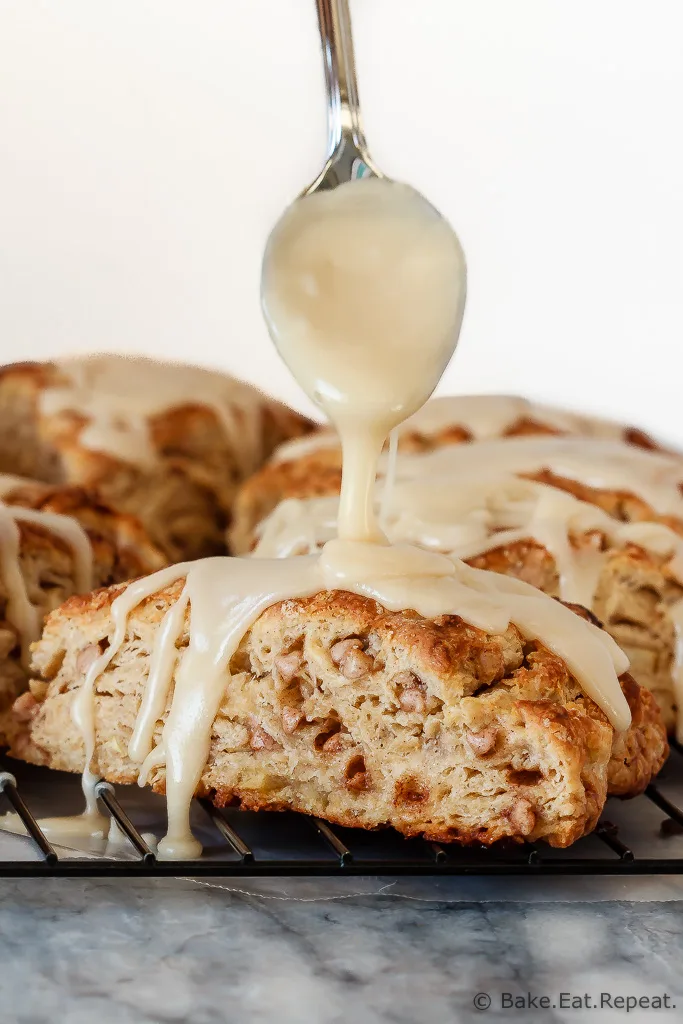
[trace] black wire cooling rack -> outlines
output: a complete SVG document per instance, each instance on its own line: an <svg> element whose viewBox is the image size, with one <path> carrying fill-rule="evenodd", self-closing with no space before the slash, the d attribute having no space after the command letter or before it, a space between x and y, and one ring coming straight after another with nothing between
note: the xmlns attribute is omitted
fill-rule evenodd
<svg viewBox="0 0 683 1024"><path fill-rule="evenodd" d="M492 848L445 845L415 839L407 840L391 830L373 832L329 826L326 822L295 814L218 810L204 800L193 801L192 824L206 851L200 860L179 862L158 861L155 856L155 839L164 834L164 799L134 787L114 787L103 781L98 786L98 799L118 826L116 843L91 840L82 850L53 845L41 830L37 818L77 812L82 806L79 778L6 760L0 767L0 786L6 807L19 815L29 835L19 837L0 832L0 876L306 876L379 875L406 876L632 875L683 874L683 748L674 743L671 756L660 777L642 796L627 801L609 800L596 831L566 850L555 850L543 844L498 844Z"/></svg>

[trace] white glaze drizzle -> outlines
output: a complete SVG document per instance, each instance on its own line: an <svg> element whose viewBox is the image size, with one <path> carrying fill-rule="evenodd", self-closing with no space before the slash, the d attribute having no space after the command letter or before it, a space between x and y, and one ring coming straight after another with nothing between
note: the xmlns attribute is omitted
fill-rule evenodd
<svg viewBox="0 0 683 1024"><path fill-rule="evenodd" d="M400 505L386 514L385 529L392 542L408 542L466 560L520 540L534 540L546 547L554 556L560 578L560 594L563 599L590 606L595 588L586 585L575 562L582 556L571 544L571 538L595 530L604 534L613 546L624 546L630 543L667 558L670 575L683 585L683 538L666 525L653 522L623 523L611 517L601 509L549 485L512 478L501 478L487 483L462 481L462 492L471 504L455 503L449 510L447 481L438 486L439 509ZM286 499L259 525L255 557L282 557L318 551L333 535L338 499L330 498ZM420 493L424 499L428 496L427 485L423 483Z"/></svg>
<svg viewBox="0 0 683 1024"><path fill-rule="evenodd" d="M58 537L72 553L74 587L75 593L84 593L93 588L93 555L90 540L83 526L74 518L64 515L6 504L0 500L0 579L5 590L7 599L6 616L8 622L16 631L21 646L23 666L28 667L30 646L40 635L42 624L42 612L31 600L21 566L21 537L19 523L31 524ZM20 484L26 484L25 480L13 477L0 477L0 494L8 495Z"/></svg>
<svg viewBox="0 0 683 1024"><path fill-rule="evenodd" d="M600 703L618 729L628 726L629 714L616 676L627 669L628 661L609 637L526 583L471 568L446 556L409 547L392 547L333 540L326 545L321 556L279 560L214 558L174 566L130 584L113 602L111 612L114 629L108 648L90 667L73 703L73 716L86 742L86 764L90 766L95 752L96 682L122 649L131 610L170 584L185 578L182 596L172 605L156 635L150 673L128 753L139 766L140 781L145 781L153 768L165 764L169 823L167 837L159 844L159 857L174 859L199 855L201 849L189 832L189 807L209 754L211 729L229 682L229 664L243 636L263 610L281 600L312 596L324 590L342 589L374 599L389 610L403 610L408 604L429 619L450 612L491 633L504 632L512 620L525 637L539 639L566 662L587 694ZM152 735L167 706L172 688L170 707L158 744L153 745ZM188 646L178 655L177 648L186 623L186 604L189 608Z"/></svg>
<svg viewBox="0 0 683 1024"><path fill-rule="evenodd" d="M382 494L383 528L392 542L406 541L467 560L517 541L532 540L544 546L556 561L561 599L591 607L608 552L571 542L594 529L604 536L612 548L633 544L666 559L669 576L683 586L683 537L664 524L648 521L627 523L616 520L597 506L579 500L562 489L512 476L512 472L536 473L545 470L598 489L627 491L651 505L660 513L673 515L683 521L683 498L679 489L683 474L683 461L675 456L638 449L621 442L583 438L529 437L491 441L446 448L424 455L400 456L390 505ZM319 550L334 534L338 499L332 498L286 499L257 527L256 557L282 557ZM683 742L683 600L668 609L677 635L672 669L679 741Z"/></svg>
<svg viewBox="0 0 683 1024"><path fill-rule="evenodd" d="M78 436L83 447L104 453L136 465L152 464L157 457L150 431L150 419L163 412L188 405L200 405L210 409L216 417L244 475L252 472L264 458L262 423L261 415L264 399L258 390L228 376L192 366L157 362L147 358L102 355L60 361L56 364L66 383L44 389L40 396L40 412L47 417L73 411L87 421Z"/></svg>
<svg viewBox="0 0 683 1024"><path fill-rule="evenodd" d="M564 434L618 441L624 438L624 426L612 421L568 411L518 397L501 395L464 395L460 396L440 396L429 401L398 428L399 435L415 433L430 437L456 427L462 428L476 441L498 439L522 420L529 420ZM284 442L271 457L272 462L281 462L303 458L317 451L339 447L339 438L332 430L323 428L314 434Z"/></svg>
<svg viewBox="0 0 683 1024"><path fill-rule="evenodd" d="M670 572L683 583L683 553L681 537L663 524L652 522L622 523L594 505L581 501L562 489L517 477L514 473L536 474L544 470L594 488L629 492L654 506L657 511L683 517L683 502L678 483L683 477L683 459L637 449L623 443L571 438L528 437L454 446L421 455L401 455L389 503L383 494L385 528L391 540L404 540L467 559L519 539L534 539L548 548L557 560L562 598L590 605L592 589L585 581L595 573L586 566L582 584L578 555L568 543L572 535L599 529L615 546L632 543L670 558ZM304 500L286 499L258 526L259 543L254 554L270 558L319 549L332 535L337 498L316 498Z"/></svg>
<svg viewBox="0 0 683 1024"><path fill-rule="evenodd" d="M29 523L53 534L61 540L70 551L72 557L74 593L86 593L94 587L93 551L90 539L85 529L76 518L47 511L6 504L0 500L0 577L7 595L6 618L18 634L21 646L22 663L28 670L31 644L39 638L42 626L42 611L31 602L21 566L21 540L19 523ZM47 836L57 839L103 837L108 822L99 812L95 791L98 778L86 767L83 776L83 788L86 799L86 809L84 814L41 819L40 826ZM19 477L0 475L0 495L7 497L22 486L32 486L33 482ZM20 817L6 814L1 820L0 828L20 833L24 831Z"/></svg>

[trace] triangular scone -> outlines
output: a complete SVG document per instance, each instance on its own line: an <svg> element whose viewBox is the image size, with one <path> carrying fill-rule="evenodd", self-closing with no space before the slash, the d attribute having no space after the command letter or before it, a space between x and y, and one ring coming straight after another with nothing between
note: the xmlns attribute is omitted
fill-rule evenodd
<svg viewBox="0 0 683 1024"><path fill-rule="evenodd" d="M459 444L493 439L541 436L571 436L605 438L622 441L647 450L661 449L658 443L642 431L632 427L511 396L499 395L441 396L430 401L398 429L398 451L407 454L422 454ZM242 554L249 552L256 542L256 530L265 517L284 499L338 494L341 482L341 450L337 436L329 426L323 426L302 439L283 444L265 465L242 486L235 500L230 535L233 553Z"/></svg>
<svg viewBox="0 0 683 1024"><path fill-rule="evenodd" d="M16 364L0 368L0 471L30 476L51 483L70 483L94 488L114 508L137 516L172 562L225 550L224 529L229 519L236 488L281 441L303 434L311 426L306 419L248 384L223 374L196 367L114 355L101 355L40 364Z"/></svg>
<svg viewBox="0 0 683 1024"><path fill-rule="evenodd" d="M665 451L639 431L508 398L471 396L429 402L414 419L440 431L404 427L394 487L383 490L384 528L392 543L407 541L465 559L470 565L517 577L554 596L588 605L629 657L634 677L655 694L670 733L679 724L683 740L683 664L678 655L683 635L683 456ZM282 446L270 462L242 486L235 502L231 533L233 550L241 554L259 545L259 554L276 558L317 549L335 532L342 457L329 430ZM486 524L487 538L471 543L476 524ZM582 594L568 592L583 578ZM470 507L461 498L479 494ZM586 566L591 577L593 586L586 589Z"/></svg>
<svg viewBox="0 0 683 1024"><path fill-rule="evenodd" d="M542 840L564 847L594 827L604 804L611 776L620 795L640 791L662 764L668 750L662 722L653 699L626 676L623 683L635 716L631 732L617 739L603 712L585 695L562 661L537 643L524 641L513 625L503 635L490 635L453 616L431 621L413 612L389 613L372 600L338 591L277 603L261 614L239 645L213 732L200 789L220 805L236 802L249 809L293 809L346 825L368 828L390 825L407 835L424 835L434 840L489 844L503 838ZM34 653L34 669L45 682L34 686L37 698L26 732L13 747L16 757L75 773L83 769L84 745L70 712L88 667L113 637L111 605L121 588L112 588L69 601L51 615ZM128 746L149 672L150 656L162 619L182 590L181 580L142 602L128 617L126 639L96 685L94 770L113 782L135 782L140 768L129 759ZM156 790L164 790L164 770L156 767L149 778ZM188 640L187 619L179 643L181 657Z"/></svg>
<svg viewBox="0 0 683 1024"><path fill-rule="evenodd" d="M164 556L149 540L141 524L131 516L114 512L82 488L49 486L28 480L0 475L0 682L0 743L6 742L14 726L10 710L17 696L26 690L28 682L27 667L30 644L39 638L44 618L71 595L148 573L164 565ZM22 699L30 701L30 696L25 692Z"/></svg>

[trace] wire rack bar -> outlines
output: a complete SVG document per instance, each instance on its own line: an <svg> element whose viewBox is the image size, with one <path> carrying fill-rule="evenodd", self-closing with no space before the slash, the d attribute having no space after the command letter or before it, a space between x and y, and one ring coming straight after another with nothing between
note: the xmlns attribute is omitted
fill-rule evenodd
<svg viewBox="0 0 683 1024"><path fill-rule="evenodd" d="M614 852L618 855L621 861L629 863L633 862L635 858L633 851L618 838L618 828L610 822L604 821L600 821L597 826L594 834L606 845Z"/></svg>
<svg viewBox="0 0 683 1024"><path fill-rule="evenodd" d="M56 864L58 860L56 853L43 832L34 816L19 793L17 787L16 778L10 773L3 770L0 774L0 792L4 793L15 812L17 813L47 865L51 866Z"/></svg>
<svg viewBox="0 0 683 1024"><path fill-rule="evenodd" d="M662 810L675 822L680 826L683 826L683 811L672 802L664 796L655 784L651 783L646 790L646 796L657 806Z"/></svg>
<svg viewBox="0 0 683 1024"><path fill-rule="evenodd" d="M487 863L462 867L449 862L443 865L423 861L415 862L387 861L382 862L352 861L342 870L337 860L317 861L257 861L246 867L239 861L157 861L148 865L141 860L131 861L62 859L52 866L45 861L27 862L5 861L0 867L0 876L5 877L239 877L336 877L380 876L403 877L476 877L641 876L681 875L683 871L682 859L638 859L628 865L615 857L601 860L588 859L544 861L532 868L525 864Z"/></svg>
<svg viewBox="0 0 683 1024"><path fill-rule="evenodd" d="M341 840L335 834L327 823L320 819L314 818L313 823L317 831L324 839L337 855L339 859L339 866L344 869L350 864L353 859L351 852Z"/></svg>
<svg viewBox="0 0 683 1024"><path fill-rule="evenodd" d="M130 841L145 863L152 864L156 859L155 854L144 839L121 806L116 798L114 788L111 784L105 781L100 781L95 788L96 795L102 801L121 829Z"/></svg>
<svg viewBox="0 0 683 1024"><path fill-rule="evenodd" d="M207 799L200 799L198 802L210 819L215 827L237 855L239 856L242 864L251 864L254 860L253 852L217 809Z"/></svg>

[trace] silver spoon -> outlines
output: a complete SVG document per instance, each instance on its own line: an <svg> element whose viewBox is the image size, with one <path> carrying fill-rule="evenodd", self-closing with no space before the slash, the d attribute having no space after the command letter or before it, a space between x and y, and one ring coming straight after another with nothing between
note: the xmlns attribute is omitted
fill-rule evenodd
<svg viewBox="0 0 683 1024"><path fill-rule="evenodd" d="M366 176L385 177L375 165L369 154L362 126L348 0L316 0L317 11L324 63L324 71L328 105L328 152L326 162L321 172L302 195L306 195L318 190L330 189L355 178Z"/></svg>

